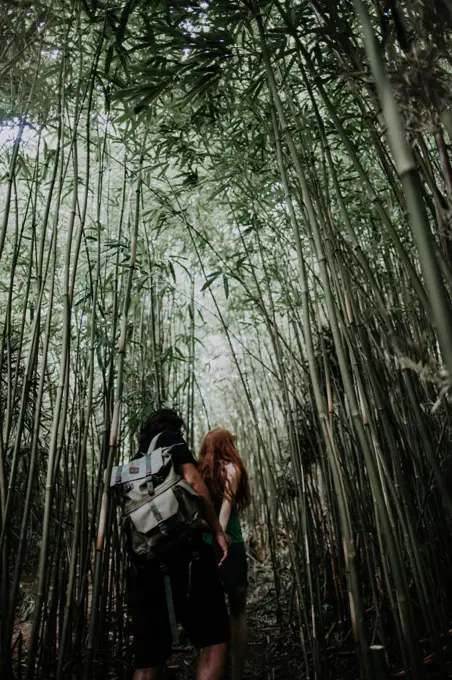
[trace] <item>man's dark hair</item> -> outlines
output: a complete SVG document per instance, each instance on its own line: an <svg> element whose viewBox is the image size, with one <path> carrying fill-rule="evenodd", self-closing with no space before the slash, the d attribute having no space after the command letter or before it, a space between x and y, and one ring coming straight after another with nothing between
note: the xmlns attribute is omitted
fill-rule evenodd
<svg viewBox="0 0 452 680"><path fill-rule="evenodd" d="M140 452L146 453L153 438L161 432L168 431L179 432L184 425L184 421L178 413L172 409L162 408L151 413L141 428L138 436Z"/></svg>

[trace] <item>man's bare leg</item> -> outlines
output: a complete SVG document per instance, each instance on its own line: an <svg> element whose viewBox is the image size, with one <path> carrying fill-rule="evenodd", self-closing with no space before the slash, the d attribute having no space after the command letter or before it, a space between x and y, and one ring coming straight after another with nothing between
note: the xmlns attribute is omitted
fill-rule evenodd
<svg viewBox="0 0 452 680"><path fill-rule="evenodd" d="M133 680L159 680L163 677L162 672L162 667L156 667L141 669L136 669L133 676Z"/></svg>
<svg viewBox="0 0 452 680"><path fill-rule="evenodd" d="M246 608L246 604L247 588L238 588L229 594L231 634L231 680L242 680L243 677L248 638L248 632Z"/></svg>
<svg viewBox="0 0 452 680"><path fill-rule="evenodd" d="M223 676L227 650L227 643L222 643L202 649L200 653L196 677L196 680L222 680ZM142 680L141 678L137 680Z"/></svg>

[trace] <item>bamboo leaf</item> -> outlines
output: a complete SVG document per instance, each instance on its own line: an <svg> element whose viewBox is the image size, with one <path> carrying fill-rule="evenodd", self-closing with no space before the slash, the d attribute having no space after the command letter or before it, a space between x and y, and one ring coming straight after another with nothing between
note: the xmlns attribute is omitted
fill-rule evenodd
<svg viewBox="0 0 452 680"><path fill-rule="evenodd" d="M210 287L215 280L216 280L221 273L221 271L217 271L209 275L206 280L201 289L201 291L203 291Z"/></svg>
<svg viewBox="0 0 452 680"><path fill-rule="evenodd" d="M173 264L171 261L168 264L169 269L174 283L176 283L176 276Z"/></svg>
<svg viewBox="0 0 452 680"><path fill-rule="evenodd" d="M223 276L223 282L226 299L228 299L229 295L229 282L228 278L224 275Z"/></svg>

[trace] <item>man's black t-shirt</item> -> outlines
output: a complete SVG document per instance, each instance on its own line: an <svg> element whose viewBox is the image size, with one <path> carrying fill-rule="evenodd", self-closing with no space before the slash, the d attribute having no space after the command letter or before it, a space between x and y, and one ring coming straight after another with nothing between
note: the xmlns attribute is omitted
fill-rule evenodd
<svg viewBox="0 0 452 680"><path fill-rule="evenodd" d="M168 447L172 446L171 453L175 465L182 465L187 463L191 463L197 467L197 463L180 432L168 431L164 431L159 436L157 443L157 447ZM147 451L139 451L133 459L137 459L146 455Z"/></svg>

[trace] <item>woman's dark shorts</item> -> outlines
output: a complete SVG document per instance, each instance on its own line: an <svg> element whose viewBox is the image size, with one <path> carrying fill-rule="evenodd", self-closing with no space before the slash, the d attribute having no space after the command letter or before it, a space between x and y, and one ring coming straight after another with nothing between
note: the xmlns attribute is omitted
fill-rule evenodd
<svg viewBox="0 0 452 680"><path fill-rule="evenodd" d="M246 551L244 543L232 543L229 548L229 553L227 558L219 570L221 579L225 592L229 593L238 588L246 588L248 584L248 571Z"/></svg>
<svg viewBox="0 0 452 680"><path fill-rule="evenodd" d="M229 641L229 623L219 571L212 547L200 541L198 547L199 558L192 561L191 552L178 552L176 556L168 562L168 567L176 616L188 635L192 644L199 649ZM146 564L139 567L132 567L129 583L129 590L133 627L135 663L135 668L146 668L162 665L171 654L172 639L162 571L157 565Z"/></svg>

